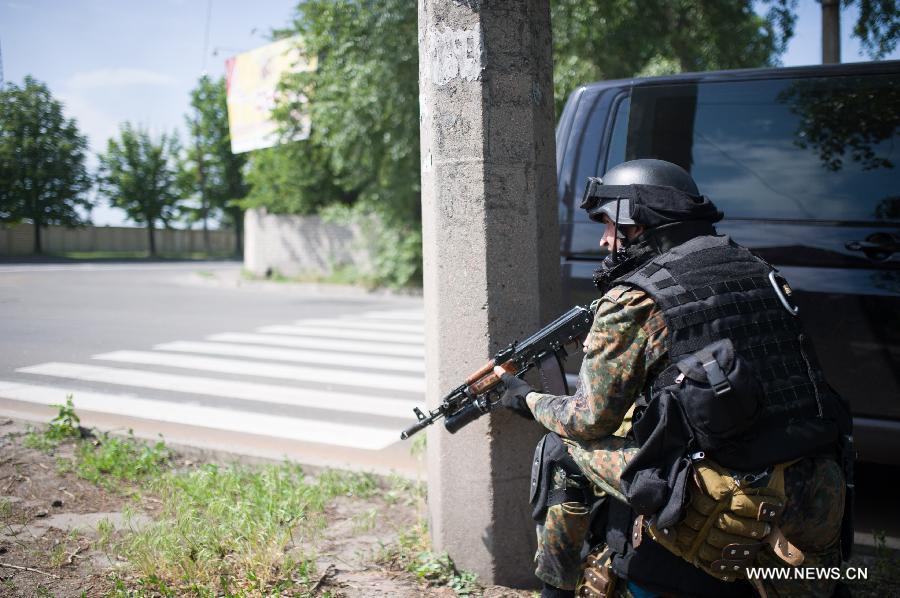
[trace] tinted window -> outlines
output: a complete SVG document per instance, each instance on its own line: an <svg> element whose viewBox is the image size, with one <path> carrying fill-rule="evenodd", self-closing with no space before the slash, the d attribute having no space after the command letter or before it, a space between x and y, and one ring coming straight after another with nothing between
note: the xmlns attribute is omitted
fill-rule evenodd
<svg viewBox="0 0 900 598"><path fill-rule="evenodd" d="M614 166L625 161L626 146L630 108L630 98L626 96L615 105L616 113L608 150L605 165L602 171L604 173Z"/></svg>
<svg viewBox="0 0 900 598"><path fill-rule="evenodd" d="M850 76L830 78L815 78L635 87L632 93L625 158L661 158L676 162L690 170L704 194L710 196L730 218L763 218L817 220L900 221L900 186L897 175L900 162L900 93L897 76ZM606 167L614 166L617 156L614 142Z"/></svg>

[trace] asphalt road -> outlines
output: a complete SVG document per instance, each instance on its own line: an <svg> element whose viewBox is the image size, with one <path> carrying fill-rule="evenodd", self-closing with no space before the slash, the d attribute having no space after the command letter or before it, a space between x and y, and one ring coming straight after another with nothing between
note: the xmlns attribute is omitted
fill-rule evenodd
<svg viewBox="0 0 900 598"><path fill-rule="evenodd" d="M421 298L370 294L347 288L248 282L241 279L239 262L139 263L0 264L0 413L46 418L53 410L45 405L62 402L70 392L86 424L116 429L134 428L136 433L150 438L161 432L170 441L277 458L285 456L305 462L415 474L419 463L409 455L409 443L399 442L399 431L413 419L412 406L423 404L424 376L422 345Z"/></svg>

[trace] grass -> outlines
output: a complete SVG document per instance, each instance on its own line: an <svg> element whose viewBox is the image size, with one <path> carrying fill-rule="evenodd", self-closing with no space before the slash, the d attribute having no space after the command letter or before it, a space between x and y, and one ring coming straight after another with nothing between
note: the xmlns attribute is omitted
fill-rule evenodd
<svg viewBox="0 0 900 598"><path fill-rule="evenodd" d="M477 593L480 589L474 573L458 570L447 553L436 553L432 551L427 526L424 521L420 521L417 525L401 533L395 544L383 547L378 559L382 564L400 568L415 575L420 581L430 586L445 586L451 588L458 596L467 596Z"/></svg>
<svg viewBox="0 0 900 598"><path fill-rule="evenodd" d="M331 267L328 273L312 271L303 272L294 276L288 276L275 269L270 269L266 275L260 276L248 270L242 270L241 275L245 280L258 281L267 281L283 283L314 283L359 286L371 290L378 287L373 278L362 272L352 264L339 264Z"/></svg>
<svg viewBox="0 0 900 598"><path fill-rule="evenodd" d="M370 474L325 470L312 477L295 463L249 467L234 464L225 466L210 464L179 470L172 469L173 453L162 440L151 444L135 438L131 432L123 437L97 432L85 434L75 410L71 395L47 428L43 432L31 431L25 441L36 448L55 448L65 441L75 445L71 458L59 459L60 467L109 490L119 492L125 489L135 494L135 509L143 497L153 499L154 521L137 525L130 507L124 508L125 529L117 530L108 519L98 522L95 546L107 553L111 563L124 560L114 573L112 596L330 596L329 592L317 586L321 577L316 568L316 546L327 525L326 510L338 497L369 499L378 492L388 505L425 505L425 484L394 476L381 484ZM424 523L403 532L395 544L382 548L381 560L407 570L426 584L448 586L460 595L469 595L478 590L474 575L457 569L448 555L432 553ZM374 530L379 513L376 507L357 513L350 522L354 534ZM52 566L61 566L68 560L73 542L77 544L79 535L75 532L48 553ZM11 510L10 501L0 502L0 514Z"/></svg>
<svg viewBox="0 0 900 598"><path fill-rule="evenodd" d="M62 441L81 437L80 420L74 410L73 395L67 394L65 405L52 405L58 408L58 412L45 431L41 432L30 429L25 438L25 446L48 452L54 450Z"/></svg>
<svg viewBox="0 0 900 598"><path fill-rule="evenodd" d="M147 259L151 258L149 251L144 250L140 251L82 251L64 252L52 254L52 256L70 259L85 260ZM213 252L209 253L201 251L194 252L179 252L173 253L159 252L154 258L159 259L198 260L227 258L234 257L234 253L230 251L222 252Z"/></svg>
<svg viewBox="0 0 900 598"><path fill-rule="evenodd" d="M900 596L900 559L897 554L886 546L886 535L883 531L874 533L874 557L868 557L854 555L848 566L857 567L867 567L869 578L865 580L857 580L845 582L851 591L853 596L857 598L879 598L885 596Z"/></svg>
<svg viewBox="0 0 900 598"><path fill-rule="evenodd" d="M76 447L74 460L61 462L61 469L71 469L80 477L101 486L110 491L115 491L121 487L121 482L136 482L160 476L165 470L167 462L171 459L172 453L161 439L151 446L134 438L133 432L129 430L128 436L123 438L103 433L97 434L93 440L81 442Z"/></svg>
<svg viewBox="0 0 900 598"><path fill-rule="evenodd" d="M136 569L143 580L155 578L180 591L231 595L261 593L270 594L287 589L283 584L304 586L315 566L311 557L304 555L296 559L286 556L285 549L289 544L299 547L312 546L325 526L324 509L330 501L341 495L368 497L376 490L375 480L371 475L326 471L315 478L308 477L298 465L287 463L250 469L237 465L225 467L206 465L193 471L166 474L151 481L147 489L162 501L162 511L155 522L129 534L115 546L115 552L125 557Z"/></svg>

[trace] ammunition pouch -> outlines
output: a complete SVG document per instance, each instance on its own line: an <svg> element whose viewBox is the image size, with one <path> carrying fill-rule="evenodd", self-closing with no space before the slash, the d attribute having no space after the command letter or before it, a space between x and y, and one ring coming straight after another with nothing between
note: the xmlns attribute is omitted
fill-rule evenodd
<svg viewBox="0 0 900 598"><path fill-rule="evenodd" d="M610 598L614 595L617 578L611 567L612 550L604 545L590 552L585 560L585 568L575 590L575 596L582 598Z"/></svg>
<svg viewBox="0 0 900 598"><path fill-rule="evenodd" d="M530 500L533 520L543 525L548 507L558 504L573 502L589 505L593 502L593 493L588 482L568 452L566 445L558 435L552 432L545 435L539 442L536 447L532 464L532 471L530 489Z"/></svg>
<svg viewBox="0 0 900 598"><path fill-rule="evenodd" d="M703 460L694 464L689 490L689 499L684 518L674 526L662 529L643 522L643 517L638 517L634 532L635 545L639 544L641 535L646 532L660 545L718 579L726 582L746 578L745 568L753 566L759 551L770 550L787 565L798 566L803 562L804 556L801 551L786 540L778 527L780 516L786 503L784 471L792 462L777 465L771 471L755 475L743 475L727 470L708 460Z"/></svg>

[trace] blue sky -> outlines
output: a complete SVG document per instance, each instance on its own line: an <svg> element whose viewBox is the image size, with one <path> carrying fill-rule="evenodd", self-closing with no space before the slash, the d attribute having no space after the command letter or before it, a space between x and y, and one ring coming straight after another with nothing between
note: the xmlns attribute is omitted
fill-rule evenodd
<svg viewBox="0 0 900 598"><path fill-rule="evenodd" d="M20 84L27 73L46 83L66 107L67 116L76 118L82 131L88 135L92 151L99 152L124 120L144 126L155 134L177 130L184 140L184 116L189 107L189 93L204 69L214 77L224 73L224 58L266 44L271 29L285 26L290 20L298 0L212 0L207 52L203 52L209 0L0 0L0 46L5 80ZM821 60L821 7L812 0L799 0L797 29L783 60L785 66L816 64ZM842 11L842 61L847 62L866 60L851 32L857 14L853 8ZM93 212L95 224L123 224L122 211L101 207ZM897 50L890 58L900 58Z"/></svg>

